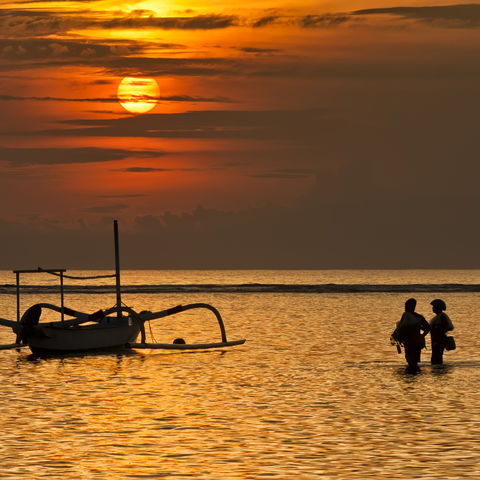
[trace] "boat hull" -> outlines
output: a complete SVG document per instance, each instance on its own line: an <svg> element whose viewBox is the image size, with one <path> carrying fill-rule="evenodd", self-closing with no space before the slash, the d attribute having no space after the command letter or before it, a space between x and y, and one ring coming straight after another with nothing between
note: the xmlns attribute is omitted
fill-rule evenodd
<svg viewBox="0 0 480 480"><path fill-rule="evenodd" d="M112 350L125 348L126 344L135 341L140 331L140 327L138 324L125 321L114 321L110 322L102 322L98 324L69 327L42 325L38 325L27 339L27 343L33 354L61 354L79 352L106 350Z"/></svg>

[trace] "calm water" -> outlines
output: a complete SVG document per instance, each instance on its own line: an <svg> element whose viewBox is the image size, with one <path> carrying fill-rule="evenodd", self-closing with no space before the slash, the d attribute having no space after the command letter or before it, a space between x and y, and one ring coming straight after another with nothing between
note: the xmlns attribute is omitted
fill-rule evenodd
<svg viewBox="0 0 480 480"><path fill-rule="evenodd" d="M403 309L406 294L248 294L214 294L124 295L124 302L137 309L160 310L180 303L211 302L223 313L229 339L247 338L247 344L224 351L185 353L150 352L41 359L31 358L28 349L1 351L0 373L3 397L0 404L2 478L125 479L191 478L212 480L273 478L284 479L463 479L480 478L480 339L477 316L480 309L480 293L443 293L454 324L458 350L446 353L446 364L442 369L428 366L429 351L423 353L422 372L417 375L404 374L404 359L389 343L389 336ZM338 282L393 283L479 283L479 271L407 272L343 272L226 272L216 272L218 279L204 278L205 272L128 272L122 277L141 283L158 282L158 275L178 283L237 283L238 278L276 284L281 277L291 282L330 282L334 275ZM217 341L221 338L213 316L207 312L190 311L152 324L152 334L157 341L170 341L181 335L189 342ZM67 296L66 306L90 312L114 304L114 295L77 295ZM15 296L0 294L0 316L15 319ZM436 294L417 293L418 311L430 318L429 302ZM40 300L57 303L57 297L24 296L25 307ZM0 332L1 343L12 342L13 335L5 327Z"/></svg>

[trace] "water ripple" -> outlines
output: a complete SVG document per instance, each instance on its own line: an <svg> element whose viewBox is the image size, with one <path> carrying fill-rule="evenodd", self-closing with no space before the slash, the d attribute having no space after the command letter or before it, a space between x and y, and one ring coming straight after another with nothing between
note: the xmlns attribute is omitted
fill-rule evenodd
<svg viewBox="0 0 480 480"><path fill-rule="evenodd" d="M404 360L387 341L405 298L397 294L327 294L323 296L278 293L266 295L213 294L208 298L192 295L188 301L210 301L221 309L230 337L247 337L247 344L224 352L200 352L191 354L154 352L53 358L32 358L26 351L4 351L0 371L3 399L0 405L2 478L125 479L191 478L208 480L258 478L309 480L316 478L351 480L378 479L463 479L480 478L479 456L480 446L480 360L477 355L480 336L476 333L475 314L480 307L480 296L468 293L454 293L449 298L459 350L447 354L447 365L438 368L428 365L428 352L424 352L420 375L406 374ZM179 334L193 341L202 341L218 335L216 324L200 314L185 315L153 326L158 341L170 341ZM135 294L124 299L131 305L150 303L161 309L165 300ZM418 295L419 305L428 305L429 295ZM171 296L171 304L182 303L182 295ZM77 305L84 304L88 297L78 296ZM11 339L5 332L5 344Z"/></svg>

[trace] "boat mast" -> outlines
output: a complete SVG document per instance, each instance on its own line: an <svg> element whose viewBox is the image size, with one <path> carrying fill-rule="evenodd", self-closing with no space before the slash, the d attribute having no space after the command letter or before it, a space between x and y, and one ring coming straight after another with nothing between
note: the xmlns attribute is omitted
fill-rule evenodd
<svg viewBox="0 0 480 480"><path fill-rule="evenodd" d="M121 318L121 305L122 305L121 301L120 278L120 274L119 251L118 227L117 220L114 220L114 230L115 252L115 266L116 288L116 294L117 316L119 318Z"/></svg>

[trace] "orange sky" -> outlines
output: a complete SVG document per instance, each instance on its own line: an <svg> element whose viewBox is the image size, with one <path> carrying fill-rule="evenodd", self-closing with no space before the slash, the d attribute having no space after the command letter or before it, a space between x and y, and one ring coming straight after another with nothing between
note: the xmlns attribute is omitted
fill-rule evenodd
<svg viewBox="0 0 480 480"><path fill-rule="evenodd" d="M7 251L22 258L15 239L55 232L97 231L114 216L131 235L167 236L170 249L182 231L198 236L206 266L218 264L210 233L244 225L242 232L227 240L233 246L218 266L328 267L341 266L438 266L476 265L475 246L479 231L468 222L477 198L477 159L480 4L457 5L439 1L246 1L241 3L224 1L27 1L0 2L0 220L12 236ZM159 87L158 104L146 114L129 114L117 100L117 87L124 77L155 79ZM473 248L458 257L451 253L452 241L467 237ZM407 223L417 232L421 240L403 245L398 241ZM451 232L432 250L429 242L439 224ZM245 262L235 263L241 245L246 245ZM172 213L182 226L178 232L168 223ZM260 242L242 236L245 231L257 232ZM180 249L169 266L182 265ZM147 259L131 259L131 264L149 265ZM280 235L283 239L273 253L271 247Z"/></svg>

